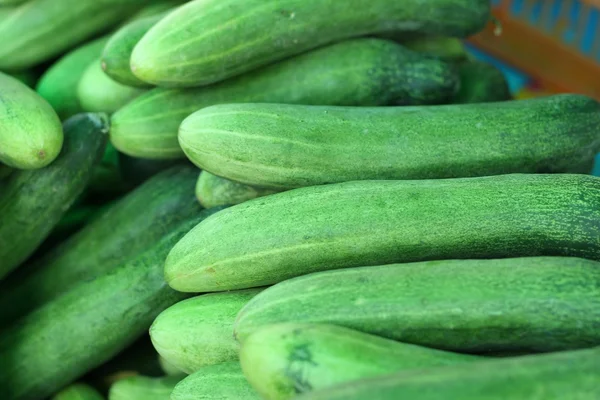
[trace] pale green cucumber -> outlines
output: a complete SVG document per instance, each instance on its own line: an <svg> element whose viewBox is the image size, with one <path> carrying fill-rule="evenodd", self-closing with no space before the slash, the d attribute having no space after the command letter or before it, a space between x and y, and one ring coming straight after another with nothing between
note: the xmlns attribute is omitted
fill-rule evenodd
<svg viewBox="0 0 600 400"><path fill-rule="evenodd" d="M176 367L168 361L163 357L159 355L158 361L161 368L165 375L170 376L185 374L182 370Z"/></svg>
<svg viewBox="0 0 600 400"><path fill-rule="evenodd" d="M51 398L51 400L104 400L104 397L96 390L92 387L82 383L77 383L69 386L62 390Z"/></svg>
<svg viewBox="0 0 600 400"><path fill-rule="evenodd" d="M224 205L236 205L252 199L277 193L278 191L269 189L265 189L246 185L216 176L206 171L202 171L199 176L196 188L196 196L203 207L208 208Z"/></svg>
<svg viewBox="0 0 600 400"><path fill-rule="evenodd" d="M127 378L121 379L117 381L111 386L107 400L169 400L172 392L176 384L184 378L183 376L171 376L154 378L143 376L135 376Z"/></svg>

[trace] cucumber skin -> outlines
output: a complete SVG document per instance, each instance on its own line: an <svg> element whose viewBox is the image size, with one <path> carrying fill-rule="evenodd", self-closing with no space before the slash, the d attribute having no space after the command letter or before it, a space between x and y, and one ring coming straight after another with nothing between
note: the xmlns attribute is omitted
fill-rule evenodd
<svg viewBox="0 0 600 400"><path fill-rule="evenodd" d="M292 322L330 323L408 343L444 350L478 354L522 351L531 352L557 351L589 347L600 344L600 263L583 259L559 257L527 257L521 258L486 260L452 260L386 265L317 273L287 281L266 290L248 303L238 316L235 327L236 337L243 342L248 335L263 326L275 323Z"/></svg>
<svg viewBox="0 0 600 400"><path fill-rule="evenodd" d="M249 400L260 400L261 398L248 383L243 374L239 362L236 361L207 366L188 376L176 385L171 395L171 400L195 400L199 399L208 400L238 399Z"/></svg>
<svg viewBox="0 0 600 400"><path fill-rule="evenodd" d="M107 400L166 400L170 398L170 395L177 383L182 380L185 376L172 376L153 378L142 376L134 376L127 378L118 380L111 386Z"/></svg>
<svg viewBox="0 0 600 400"><path fill-rule="evenodd" d="M185 232L215 210L206 210L175 228L152 248L109 273L81 284L35 311L0 333L0 367L4 373L0 377L0 385L3 389L3 399L10 400L39 399L44 398L94 368L109 360L146 332L156 316L165 309L186 297L184 294L173 291L165 284L162 272L162 264L169 249Z"/></svg>
<svg viewBox="0 0 600 400"><path fill-rule="evenodd" d="M85 384L81 383L77 383L69 386L62 390L58 393L53 396L50 400L104 400L103 396L97 391L93 388Z"/></svg>
<svg viewBox="0 0 600 400"><path fill-rule="evenodd" d="M119 201L82 230L58 246L40 260L23 268L0 285L0 325L8 323L42 305L83 281L104 275L140 252L152 247L161 237L183 221L201 211L193 193L197 170L189 167L174 167L154 177Z"/></svg>
<svg viewBox="0 0 600 400"><path fill-rule="evenodd" d="M51 104L61 119L65 119L83 111L82 107L77 96L77 87L80 80L88 66L99 57L104 46L108 40L109 36L105 36L84 44L63 56L57 61L43 74L38 83L36 89L38 93Z"/></svg>
<svg viewBox="0 0 600 400"><path fill-rule="evenodd" d="M150 334L154 347L163 358L179 369L189 374L209 365L238 360L239 346L232 335L235 318L244 305L252 298L261 291L260 288L240 291L203 295L182 301L166 310L157 317L150 329Z"/></svg>
<svg viewBox="0 0 600 400"><path fill-rule="evenodd" d="M390 375L356 382L330 389L311 393L296 398L300 400L361 400L365 399L382 400L413 399L418 400L501 400L509 399L514 400L594 400L600 398L600 387L598 383L598 372L600 368L600 347L591 349L486 361L458 366L444 367Z"/></svg>
<svg viewBox="0 0 600 400"><path fill-rule="evenodd" d="M600 105L596 100L580 95L558 95L548 97L508 102L418 107L349 107L270 104L241 104L219 105L202 109L185 119L179 128L179 141L188 158L200 168L219 176L249 185L277 189L285 189L356 180L428 179L474 177L515 173L588 173L600 148L600 137L596 134L600 122Z"/></svg>
<svg viewBox="0 0 600 400"><path fill-rule="evenodd" d="M83 191L91 176L94 166L100 162L108 137L108 128L106 116L88 114L75 116L64 124L65 140L61 153L53 163L43 169L15 171L3 189L3 195L0 199L0 254L0 279L6 275L27 259L50 233L54 227Z"/></svg>
<svg viewBox="0 0 600 400"><path fill-rule="evenodd" d="M587 175L553 174L515 174L490 177L412 181L361 181L296 189L236 205L206 220L183 238L171 251L165 265L165 276L171 286L180 291L203 292L228 290L269 285L294 277L317 271L394 263L460 258L493 258L535 256L571 256L600 260L600 178ZM448 215L453 215L453 224L448 224Z"/></svg>
<svg viewBox="0 0 600 400"><path fill-rule="evenodd" d="M277 193L279 191L249 186L223 178L214 175L206 171L202 171L199 176L196 187L196 196L198 200L203 207L208 208L225 205L236 205L252 199Z"/></svg>
<svg viewBox="0 0 600 400"><path fill-rule="evenodd" d="M458 89L459 81L455 70L449 65L441 61L428 59L391 41L364 38L339 43L298 56L210 87L182 90L154 89L123 107L112 116L111 141L121 152L138 157L162 159L185 157L177 139L178 126L188 116L199 109L221 103L271 102L276 103L369 106L417 104L437 104L449 101Z"/></svg>
<svg viewBox="0 0 600 400"><path fill-rule="evenodd" d="M490 16L490 5L488 0L446 0L430 1L416 0L399 3L386 0L374 0L367 3L361 0L338 1L308 0L248 0L241 3L236 0L196 0L185 4L153 27L135 47L131 57L131 67L134 74L144 81L166 87L179 87L202 86L215 83L325 45L356 37L395 32L425 33L435 35L465 37L477 32L485 26Z"/></svg>
<svg viewBox="0 0 600 400"><path fill-rule="evenodd" d="M63 132L60 120L50 105L34 91L25 84L9 75L0 72L0 118L2 122L2 128L0 132L0 162L12 167L20 169L39 169L47 166L59 156L63 143Z"/></svg>
<svg viewBox="0 0 600 400"><path fill-rule="evenodd" d="M261 395L264 399L273 400L290 399L302 393L319 390L343 383L402 371L479 361L481 357L446 352L398 342L338 326L319 324L288 323L267 326L258 330L245 339L241 347L240 360L244 374L250 383Z"/></svg>
<svg viewBox="0 0 600 400"><path fill-rule="evenodd" d="M460 89L452 101L454 104L463 104L487 102L496 102L510 100L512 97L507 80L502 72L494 66L485 62L475 61L468 61L461 63L457 66L461 80L461 84Z"/></svg>

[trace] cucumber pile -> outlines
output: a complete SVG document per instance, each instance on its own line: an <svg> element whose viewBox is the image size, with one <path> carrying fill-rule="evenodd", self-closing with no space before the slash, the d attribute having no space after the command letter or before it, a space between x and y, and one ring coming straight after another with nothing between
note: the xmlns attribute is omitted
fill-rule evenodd
<svg viewBox="0 0 600 400"><path fill-rule="evenodd" d="M471 58L463 46L464 39L483 30L492 19L490 0L0 0L0 400L398 400L600 400L600 179L591 175L595 155L600 151L600 102L580 94L562 94L525 100L512 99L505 76L493 66Z"/></svg>

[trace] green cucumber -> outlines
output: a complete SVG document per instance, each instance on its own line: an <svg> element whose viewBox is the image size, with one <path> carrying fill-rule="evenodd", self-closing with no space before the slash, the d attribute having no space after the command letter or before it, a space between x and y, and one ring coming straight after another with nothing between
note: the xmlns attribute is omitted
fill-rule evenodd
<svg viewBox="0 0 600 400"><path fill-rule="evenodd" d="M196 196L202 206L208 208L224 205L236 205L252 199L277 193L278 191L269 189L265 189L246 185L216 176L206 171L202 171L199 176L196 187Z"/></svg>
<svg viewBox="0 0 600 400"><path fill-rule="evenodd" d="M176 385L171 395L171 400L196 400L200 399L207 400L258 400L262 399L246 380L238 361L206 366L184 379Z"/></svg>
<svg viewBox="0 0 600 400"><path fill-rule="evenodd" d="M270 104L236 104L212 106L199 111L184 120L179 131L179 143L189 159L203 170L244 184L277 189L285 189L356 180L431 179L497 175L513 173L588 173L600 148L600 136L596 133L600 122L600 104L594 99L580 95L567 94L518 101L461 105L447 105L420 107L349 107Z"/></svg>
<svg viewBox="0 0 600 400"><path fill-rule="evenodd" d="M22 82L10 76L0 72L0 119L2 123L0 131L0 162L12 167L22 169L38 169L46 166L56 159L60 152L63 144L63 133L61 123L56 113L48 103L34 91Z"/></svg>
<svg viewBox="0 0 600 400"><path fill-rule="evenodd" d="M36 89L38 93L50 103L61 119L65 119L73 115L83 111L77 95L77 88L80 80L88 66L98 58L101 53L102 49L108 40L109 36L103 36L103 37L93 40L67 53L50 66L50 68L43 74L38 83Z"/></svg>
<svg viewBox="0 0 600 400"><path fill-rule="evenodd" d="M562 400L566 399L579 400L595 400L600 398L600 385L598 385L598 371L600 371L600 347L590 349L485 361L457 366L441 367L411 372L405 372L349 383L327 390L313 392L296 398L299 400L395 400L402 399L425 400Z"/></svg>
<svg viewBox="0 0 600 400"><path fill-rule="evenodd" d="M64 145L60 154L54 162L45 168L34 170L25 170L14 172L3 189L3 194L0 198L0 256L0 279L17 267L30 256L49 234L65 213L84 190L91 176L94 166L100 161L108 136L107 118L101 115L87 114L74 117L64 124ZM6 307L11 308L18 304L11 304Z"/></svg>
<svg viewBox="0 0 600 400"><path fill-rule="evenodd" d="M77 383L69 386L62 390L51 398L51 400L104 400L104 397L97 391L92 387L82 383Z"/></svg>
<svg viewBox="0 0 600 400"><path fill-rule="evenodd" d="M98 58L89 65L78 83L77 91L77 95L81 105L84 110L92 112L101 112L113 113L120 108L146 91L145 89L128 86L115 81L103 72L100 59Z"/></svg>
<svg viewBox="0 0 600 400"><path fill-rule="evenodd" d="M0 0L0 7L11 6L17 5L29 0Z"/></svg>
<svg viewBox="0 0 600 400"><path fill-rule="evenodd" d="M414 51L415 51L437 57L448 62L458 62L468 60L468 53L462 41L458 38L444 37L438 37L424 36L404 40L400 39L401 44Z"/></svg>
<svg viewBox="0 0 600 400"><path fill-rule="evenodd" d="M451 99L458 89L459 81L455 69L448 64L438 60L432 60L390 41L364 38L339 43L298 56L213 86L198 89L176 90L154 89L128 104L113 115L111 123L111 141L122 152L142 158L185 158L177 139L177 132L180 124L188 116L199 109L217 104L255 102L360 106L368 106L445 103Z"/></svg>
<svg viewBox="0 0 600 400"><path fill-rule="evenodd" d="M182 370L176 367L168 361L163 357L159 355L158 361L160 366L161 366L162 371L168 376L180 375L185 374Z"/></svg>
<svg viewBox="0 0 600 400"><path fill-rule="evenodd" d="M502 71L490 64L479 61L468 61L459 64L457 67L459 71L461 82L460 90L451 102L458 104L463 104L489 102L496 102L510 100L512 97L507 80Z"/></svg>
<svg viewBox="0 0 600 400"><path fill-rule="evenodd" d="M288 323L272 325L260 329L245 339L240 350L240 362L245 375L251 385L264 399L275 400L290 399L302 393L318 390L346 382L408 370L458 364L480 360L480 357L441 351L399 342L332 325Z"/></svg>
<svg viewBox="0 0 600 400"><path fill-rule="evenodd" d="M121 379L117 381L111 386L107 400L169 400L172 392L176 384L182 380L184 376L170 376L154 378L143 376L132 376L132 377Z"/></svg>
<svg viewBox="0 0 600 400"><path fill-rule="evenodd" d="M0 286L0 323L6 323L38 307L79 283L105 274L142 251L152 247L164 235L184 220L199 212L201 208L193 195L197 171L189 167L174 167L154 177L109 208L104 214L39 260L23 269Z"/></svg>
<svg viewBox="0 0 600 400"><path fill-rule="evenodd" d="M121 175L124 181L129 185L134 187L140 185L153 176L160 172L175 166L184 164L192 166L187 159L163 160L156 160L133 157L127 155L119 152L118 155L119 160L118 163Z"/></svg>
<svg viewBox="0 0 600 400"><path fill-rule="evenodd" d="M199 221L215 211L205 210L174 228L153 247L109 273L80 284L22 319L17 323L0 332L0 384L4 400L42 399L96 367L106 362L142 335L149 327L156 316L162 311L186 296L169 288L164 281L162 268L167 252L180 237Z"/></svg>
<svg viewBox="0 0 600 400"><path fill-rule="evenodd" d="M297 189L269 196L234 206L206 220L182 239L171 251L165 265L165 277L174 289L189 292L210 292L264 286L309 273L326 270L391 263L460 258L496 258L547 255L580 257L600 260L600 178L588 175L562 174L515 174L489 177L414 181L359 181Z"/></svg>
<svg viewBox="0 0 600 400"><path fill-rule="evenodd" d="M404 342L445 350L469 353L494 353L519 351L540 352L566 350L600 345L600 262L568 257L525 257L518 258L483 260L448 260L376 266L317 273L284 282L264 291L248 303L237 317L235 331L240 341L261 327L272 323L293 322L330 323Z"/></svg>
<svg viewBox="0 0 600 400"><path fill-rule="evenodd" d="M105 32L130 16L144 4L144 0L104 0L100 1L80 0L28 0L27 2L7 10L0 10L0 40L3 44L0 50L0 69L7 70L16 70L29 68L49 60L62 54L77 45L101 33Z"/></svg>
<svg viewBox="0 0 600 400"><path fill-rule="evenodd" d="M174 366L188 374L192 373L205 366L224 362L238 360L239 346L232 335L235 318L244 305L260 291L259 289L248 290L204 295L185 300L169 308L159 315L150 329L150 334L154 347L162 357Z"/></svg>
<svg viewBox="0 0 600 400"><path fill-rule="evenodd" d="M135 47L131 57L131 67L134 74L144 81L165 87L182 87L201 86L218 82L328 44L355 37L394 32L419 33L444 36L465 37L477 32L485 26L490 16L490 3L486 0L432 0L425 2L418 0L395 2L387 0L373 0L366 3L361 0L349 0L342 2L335 0L248 0L241 2L237 0L196 0L183 5L150 29Z"/></svg>
<svg viewBox="0 0 600 400"><path fill-rule="evenodd" d="M189 0L155 0L147 4L132 16L129 21L141 19L159 14L169 10L182 4Z"/></svg>

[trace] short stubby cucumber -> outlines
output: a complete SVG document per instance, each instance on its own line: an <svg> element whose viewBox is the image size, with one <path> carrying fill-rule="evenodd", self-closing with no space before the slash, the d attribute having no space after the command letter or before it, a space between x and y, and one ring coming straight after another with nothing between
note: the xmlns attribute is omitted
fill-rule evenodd
<svg viewBox="0 0 600 400"><path fill-rule="evenodd" d="M459 71L461 82L460 90L451 102L458 104L463 104L487 102L493 102L510 100L512 97L507 80L502 71L491 64L479 61L468 61L459 64L457 67Z"/></svg>
<svg viewBox="0 0 600 400"><path fill-rule="evenodd" d="M184 120L179 131L179 143L189 159L201 168L219 176L250 185L283 189L356 180L421 179L454 178L520 173L587 173L591 170L596 153L600 150L600 139L597 128L600 124L600 103L586 96L566 94L526 100L462 105L449 105L414 107L350 107L271 104L241 104L219 105L200 110Z"/></svg>
<svg viewBox="0 0 600 400"><path fill-rule="evenodd" d="M108 35L94 40L79 47L66 54L53 64L50 67L41 77L36 89L39 94L50 103L61 119L65 119L73 115L83 111L77 93L78 84L85 71L92 62L96 61L108 39Z"/></svg>
<svg viewBox="0 0 600 400"><path fill-rule="evenodd" d="M445 350L470 353L535 352L554 351L590 347L600 344L600 262L568 257L524 257L517 258L486 260L449 260L355 268L317 273L283 282L264 291L248 303L238 316L235 328L236 335L241 340L261 327L272 323L293 322L330 323L405 342Z"/></svg>
<svg viewBox="0 0 600 400"><path fill-rule="evenodd" d="M201 86L218 82L328 44L356 37L395 32L418 33L442 36L465 37L477 32L485 26L490 16L490 4L488 0L412 0L400 2L385 0L348 0L341 2L337 0L248 0L241 2L237 0L194 0L182 6L151 28L135 47L131 57L131 67L134 74L144 81L165 87L182 87Z"/></svg>
<svg viewBox="0 0 600 400"><path fill-rule="evenodd" d="M79 285L25 317L11 327L0 332L0 384L4 400L42 399L94 368L109 360L145 333L156 316L165 309L186 297L183 293L173 292L164 281L162 268L167 252L180 237L200 220L215 211L205 210L176 227L150 249L112 272Z"/></svg>
<svg viewBox="0 0 600 400"><path fill-rule="evenodd" d="M104 400L104 398L97 390L90 386L86 384L81 383L77 383L69 386L65 388L58 393L53 396L50 400Z"/></svg>
<svg viewBox="0 0 600 400"><path fill-rule="evenodd" d="M42 168L54 161L59 154L63 143L63 132L60 119L50 105L34 91L22 82L10 76L0 72L0 162L12 167L22 169L35 169Z"/></svg>
<svg viewBox="0 0 600 400"><path fill-rule="evenodd" d="M155 378L143 376L132 376L132 377L121 379L117 381L111 386L107 400L169 400L172 392L176 384L182 380L185 376L175 376L159 377Z"/></svg>
<svg viewBox="0 0 600 400"><path fill-rule="evenodd" d="M124 85L115 81L107 75L102 69L99 57L89 65L78 83L77 94L80 104L85 111L114 113L117 110L132 100L144 93L146 89Z"/></svg>
<svg viewBox="0 0 600 400"><path fill-rule="evenodd" d="M258 293L260 289L247 290L222 293L208 294L185 300L167 309L157 317L150 329L150 333L153 344L158 353L174 366L187 373L193 373L204 366L238 360L239 345L233 337L233 326L236 317L244 305Z"/></svg>
<svg viewBox="0 0 600 400"><path fill-rule="evenodd" d="M266 189L250 186L219 177L206 171L202 171L199 176L196 187L196 196L203 207L208 208L224 205L236 205L255 198L267 196L279 192L276 190Z"/></svg>
<svg viewBox="0 0 600 400"><path fill-rule="evenodd" d="M407 181L359 181L303 188L276 194L237 205L209 218L186 235L171 251L165 265L165 275L171 286L179 291L198 292L220 291L269 285L293 277L317 271L391 263L460 258L495 258L548 255L581 257L600 260L600 178L588 175L566 174L513 174L489 177Z"/></svg>
<svg viewBox="0 0 600 400"><path fill-rule="evenodd" d="M253 389L244 376L241 368L239 362L233 361L220 364L205 366L193 374L188 376L176 385L171 395L171 400L195 400L199 399L208 400L222 400L226 399L237 400L260 400L261 398L257 392Z"/></svg>
<svg viewBox="0 0 600 400"><path fill-rule="evenodd" d="M408 370L479 361L480 357L453 353L402 343L342 327L332 325L289 323L270 325L257 331L244 340L241 348L240 360L243 371L250 384L267 400L277 400L290 399L302 393L318 390L346 382Z"/></svg>
<svg viewBox="0 0 600 400"><path fill-rule="evenodd" d="M108 137L108 120L106 116L91 114L82 114L69 119L64 126L64 145L60 154L54 162L45 168L34 170L23 170L12 173L2 190L0 203L0 279L17 267L30 256L49 234L65 213L83 192L92 174L94 167L100 162ZM12 303L6 307L11 308L18 305Z"/></svg>
<svg viewBox="0 0 600 400"><path fill-rule="evenodd" d="M331 45L258 70L213 86L198 89L178 90L154 89L128 104L113 115L111 123L111 140L120 151L137 157L162 159L185 157L177 140L177 132L180 124L188 116L199 109L217 104L259 102L329 105L367 106L418 104L435 104L448 102L458 90L459 80L456 72L448 63L430 59L387 40L363 38Z"/></svg>
<svg viewBox="0 0 600 400"><path fill-rule="evenodd" d="M593 400L600 398L600 385L598 385L598 371L600 371L600 348L485 361L465 365L442 367L411 372L405 372L353 382L330 389L313 392L297 397L297 400L395 400L402 399L425 400L562 400L566 399Z"/></svg>
<svg viewBox="0 0 600 400"><path fill-rule="evenodd" d="M193 168L185 166L176 166L157 175L118 201L92 222L76 234L50 251L40 259L22 268L0 285L0 323L5 323L25 314L82 282L106 274L140 252L154 246L157 240L183 221L199 212L201 208L193 193L197 171Z"/></svg>

